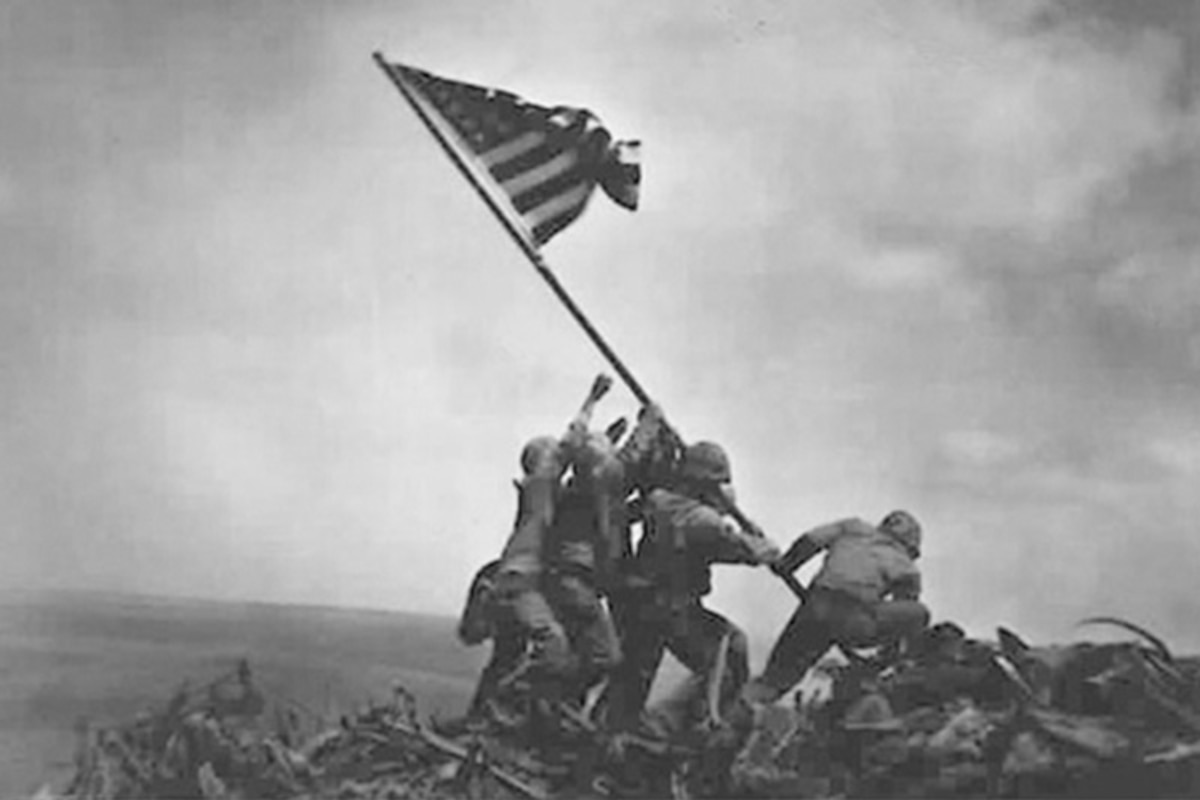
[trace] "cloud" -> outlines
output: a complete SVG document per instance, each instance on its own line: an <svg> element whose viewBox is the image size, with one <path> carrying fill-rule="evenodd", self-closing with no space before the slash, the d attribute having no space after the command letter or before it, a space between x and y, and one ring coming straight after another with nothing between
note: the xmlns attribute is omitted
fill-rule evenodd
<svg viewBox="0 0 1200 800"><path fill-rule="evenodd" d="M1099 275L1096 284L1097 299L1102 306L1135 318L1142 325L1173 329L1186 328L1195 323L1200 312L1200 249L1192 251L1182 250L1172 252L1160 250L1132 254Z"/></svg>
<svg viewBox="0 0 1200 800"><path fill-rule="evenodd" d="M1115 371L1142 360L1146 351L1162 347L1160 323L1136 322L1151 334L1113 349L1089 298L1106 265L1133 246L1112 241L1119 219L1152 202L1158 187L1146 184L1145 173L1195 150L1188 115L1173 92L1186 65L1179 39L1168 29L1121 26L1058 3L940 5L859 3L831 10L763 4L732 20L712 10L632 35L644 38L684 35L703 42L707 56L701 61L668 50L658 73L634 91L658 96L659 83L683 83L686 71L698 72L713 89L701 96L677 94L669 108L673 127L646 138L667 142L647 173L649 194L657 187L678 212L653 221L653 229L673 238L655 249L722 254L722 269L737 281L753 274L804 274L810 288L821 273L879 294L922 292L909 298L922 312L962 324L1000 322L1017 341L1037 334L1064 359L1091 360L1099 350ZM1176 297L1171 278L1154 276L1138 289L1144 297ZM1153 223L1141 218L1126 229L1143 233ZM1186 189L1164 204L1188 204ZM782 293L796 291L782 276L775 284ZM767 328L764 339L782 334Z"/></svg>
<svg viewBox="0 0 1200 800"><path fill-rule="evenodd" d="M847 3L832 7L762 3L742 5L734 15L715 5L653 18L622 34L634 52L643 47L660 50L653 71L640 64L606 64L622 87L652 113L641 118L648 162L647 199L681 204L689 212L672 217L678 226L703 217L708 225L736 221L744 230L791 223L798 233L828 217L855 235L871 237L903 229L931 232L944 240L983 230L1012 232L1042 241L1065 224L1085 218L1092 205L1142 159L1151 157L1169 143L1174 127L1166 93L1180 62L1173 38L1156 32L1091 34L1095 27L1067 14L1032 30L1028 23L1050 4L1029 4L1029 11L996 13L985 4L928 4ZM578 35L597 44L611 35L609 21L582 16ZM725 201L717 214L711 200Z"/></svg>
<svg viewBox="0 0 1200 800"><path fill-rule="evenodd" d="M980 429L970 429L949 432L944 436L943 447L948 457L953 461L972 467L996 467L1011 463L1021 455L1023 450L1021 445L1016 439L991 431Z"/></svg>
<svg viewBox="0 0 1200 800"><path fill-rule="evenodd" d="M1069 18L1032 36L950 7L921 4L911 7L872 7L883 29L864 28L861 57L848 62L831 48L795 58L801 79L792 108L800 111L786 129L789 147L802 169L779 172L779 176L816 177L814 206L883 226L931 227L945 235L978 230L1004 230L1041 240L1065 224L1083 218L1103 190L1171 141L1173 111L1164 99L1179 54L1170 37L1148 34L1106 40L1087 36L1083 26Z"/></svg>
<svg viewBox="0 0 1200 800"><path fill-rule="evenodd" d="M234 409L227 405L202 404L192 396L156 397L155 408L146 410L145 421L161 433L148 442L161 448L156 461L163 466L161 477L168 493L200 502L212 502L218 505L215 523L231 511L240 524L253 525L269 520L288 499L289 487L296 485L294 467L279 449L279 441L269 436L269 428L243 411L240 419L233 415ZM214 523L215 530L224 527Z"/></svg>
<svg viewBox="0 0 1200 800"><path fill-rule="evenodd" d="M1148 445L1148 450L1151 457L1164 466L1175 472L1177 480L1193 480L1200 475L1200 436L1193 435L1174 436L1169 439L1152 440Z"/></svg>
<svg viewBox="0 0 1200 800"><path fill-rule="evenodd" d="M0 167L0 217L7 215L16 209L18 200L18 190L15 180Z"/></svg>
<svg viewBox="0 0 1200 800"><path fill-rule="evenodd" d="M1018 443L1010 435L979 428L946 435L942 455L930 462L927 487L917 508L926 510L928 552L924 566L935 616L948 616L984 633L997 624L1009 624L1039 640L1071 637L1073 623L1092 614L1117 613L1153 626L1185 648L1200 645L1200 641L1182 620L1185 605L1196 612L1195 600L1186 593L1183 565L1200 556L1194 538L1185 533L1199 508L1191 490L1200 453L1190 440L1157 440L1141 431L1110 431L1099 437L1048 430Z"/></svg>

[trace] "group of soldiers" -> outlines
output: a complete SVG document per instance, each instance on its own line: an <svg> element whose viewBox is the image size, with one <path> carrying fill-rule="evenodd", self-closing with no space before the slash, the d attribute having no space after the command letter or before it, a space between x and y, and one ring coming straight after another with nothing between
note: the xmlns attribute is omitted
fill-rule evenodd
<svg viewBox="0 0 1200 800"><path fill-rule="evenodd" d="M595 406L611 387L611 378L599 375L563 437L535 437L521 451L516 519L500 555L475 576L459 626L459 638L468 645L493 640L493 653L480 678L468 715L483 719L496 713L510 687L523 684L541 710L570 706L583 711L612 734L671 736L697 730L724 731L738 739L751 725L756 708L787 695L829 648L879 648L881 660L895 656L928 626L929 613L920 601L921 527L907 511L893 511L876 526L859 519L842 520L806 531L784 552L736 508L729 457L720 445L704 441L684 445L653 402L643 407L631 432L622 418L601 432L590 429ZM705 605L714 563L762 566L787 577L821 552L825 562L773 647L764 670L752 678L746 635L735 623ZM651 710L645 705L665 652L670 652L691 674Z"/></svg>

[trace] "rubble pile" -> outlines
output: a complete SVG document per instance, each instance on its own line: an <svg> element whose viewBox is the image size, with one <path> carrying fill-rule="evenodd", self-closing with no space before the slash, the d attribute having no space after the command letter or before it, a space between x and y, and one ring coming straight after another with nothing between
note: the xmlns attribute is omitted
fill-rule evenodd
<svg viewBox="0 0 1200 800"><path fill-rule="evenodd" d="M1126 622L1104 619L1135 631L1149 643L1084 644L1034 649L1003 628L995 644L968 639L956 626L944 624L931 629L923 652L881 671L865 660L826 668L833 681L832 697L821 705L803 704L768 725L758 725L740 766L739 784L746 796L773 797L1195 797L1200 789L1200 677L1195 662L1176 660L1160 641Z"/></svg>
<svg viewBox="0 0 1200 800"><path fill-rule="evenodd" d="M997 643L972 640L953 624L936 625L916 650L886 665L850 652L848 663L821 665L831 687L823 696L798 695L795 706L758 709L755 726L726 773L713 781L714 752L701 736L673 742L626 737L619 748L589 717L573 707L561 706L552 729L529 730L528 720L441 723L420 718L413 696L398 687L391 698L328 726L303 721L286 703L270 704L256 688L247 665L201 689L181 688L165 707L121 726L82 732L74 776L64 796L81 800L174 797L225 798L677 797L1194 797L1200 787L1200 669L1194 661L1178 659L1154 636L1118 620L1096 620L1126 627L1140 636L1137 642L1033 648L1001 628Z"/></svg>
<svg viewBox="0 0 1200 800"><path fill-rule="evenodd" d="M503 748L498 738L487 739L472 732L453 738L441 735L429 721L419 720L415 698L399 686L387 702L374 704L329 726L306 722L287 701L269 704L253 683L248 665L242 662L236 674L224 676L198 691L184 684L164 708L119 726L81 729L74 775L62 796L79 800L121 800L139 798L328 798L363 800L375 798L548 797L547 779L556 771L527 755ZM45 790L40 796L57 796Z"/></svg>

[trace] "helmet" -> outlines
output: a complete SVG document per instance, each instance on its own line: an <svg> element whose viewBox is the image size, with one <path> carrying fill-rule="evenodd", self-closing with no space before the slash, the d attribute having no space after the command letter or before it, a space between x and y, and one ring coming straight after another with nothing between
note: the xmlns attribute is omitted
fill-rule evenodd
<svg viewBox="0 0 1200 800"><path fill-rule="evenodd" d="M550 436L540 436L531 440L524 446L520 458L520 464L523 472L527 477L549 470L556 462L555 460L559 457L560 440Z"/></svg>
<svg viewBox="0 0 1200 800"><path fill-rule="evenodd" d="M915 558L920 555L921 549L922 530L918 521L909 512L902 510L895 510L886 515L878 527L897 541Z"/></svg>
<svg viewBox="0 0 1200 800"><path fill-rule="evenodd" d="M461 615L458 628L459 639L466 645L474 645L493 637L495 633L494 621L496 598L496 581L501 563L498 559L488 563L477 572L470 586L466 604Z"/></svg>
<svg viewBox="0 0 1200 800"><path fill-rule="evenodd" d="M728 457L721 445L708 441L701 441L687 446L684 451L680 471L682 476L693 480L717 483L727 483L731 481L731 469Z"/></svg>

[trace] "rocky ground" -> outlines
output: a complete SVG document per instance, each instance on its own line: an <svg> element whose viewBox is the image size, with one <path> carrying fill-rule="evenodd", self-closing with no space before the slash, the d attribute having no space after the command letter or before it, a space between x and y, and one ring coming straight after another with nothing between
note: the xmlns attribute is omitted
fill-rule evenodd
<svg viewBox="0 0 1200 800"><path fill-rule="evenodd" d="M1178 658L1152 634L1119 620L1091 621L1128 630L1135 638L1129 642L1033 648L1005 629L991 642L969 639L955 625L941 624L900 661L883 665L859 656L825 667L833 692L795 705L759 709L750 737L731 746L721 731L700 731L680 741L633 735L614 742L581 711L564 707L542 717L540 729L524 718L483 725L423 718L412 695L399 686L390 697L326 727L285 698L267 698L256 688L249 664L204 686L183 685L162 707L116 727L80 730L73 779L61 796L83 800L173 797L233 798L686 797L1195 797L1200 790L1200 669L1194 660Z"/></svg>

